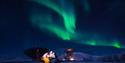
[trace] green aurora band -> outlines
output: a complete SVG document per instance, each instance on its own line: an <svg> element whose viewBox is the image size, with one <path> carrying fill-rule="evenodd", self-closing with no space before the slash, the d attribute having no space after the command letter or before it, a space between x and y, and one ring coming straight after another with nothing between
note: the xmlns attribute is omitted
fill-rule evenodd
<svg viewBox="0 0 125 63"><path fill-rule="evenodd" d="M42 13L41 17L40 15L36 15L32 14L31 19L33 24L38 25L36 26L40 27L41 30L45 29L52 33L57 35L59 37L64 40L76 40L76 43L85 44L85 45L98 46L112 46L116 48L125 48L125 46L121 45L119 41L115 40L111 41L113 42L102 41L104 40L99 40L91 39L91 38L85 41L83 41L84 39L85 36L86 38L86 34L77 35L80 34L76 32L76 19L75 14L73 10L74 10L73 8L68 11L60 4L58 4L51 0L29 0L45 6L51 9L56 12L62 17L64 22L63 21L64 25L64 28L58 25L53 22L52 17L48 17L48 16L45 18L44 19L42 15L43 15ZM91 10L88 8L90 8L87 2L85 5L86 11L87 11ZM39 23L38 21L37 23L37 19L40 19ZM79 40L79 37L82 38L84 38Z"/></svg>
<svg viewBox="0 0 125 63"><path fill-rule="evenodd" d="M70 9L72 10L68 12L69 11L62 9L64 8L60 6L62 5L57 5L56 3L51 0L31 0L33 1L46 6L49 8L50 8L55 11L61 16L62 16L63 20L64 18L64 23L65 27L68 32L75 33L75 27L76 29L75 23L75 19L76 21L74 13L71 11L74 9Z"/></svg>
<svg viewBox="0 0 125 63"><path fill-rule="evenodd" d="M56 34L56 35L64 40L71 40L72 34L68 32L63 28L62 27L55 24L54 24L52 20L53 20L52 17L48 15L47 17L47 14L42 13L44 14L40 14L34 13L36 14L32 13L30 17L31 20L33 25L37 26L38 27L43 31L44 30L46 30L54 34Z"/></svg>
<svg viewBox="0 0 125 63"><path fill-rule="evenodd" d="M58 37L62 38L63 40L70 40L72 35L70 35L75 33L75 29L76 27L75 27L75 16L73 12L69 12L63 9L63 7L61 7L61 5L60 6L56 4L55 2L52 1L52 0L32 0L33 2L36 2L40 4L45 5L47 7L57 12L59 15L62 16L63 19L64 20L64 26L65 26L65 29L61 29L61 28L60 29L58 28L59 26L56 27L55 26L51 26L51 27L48 25L43 26L46 27L50 31L57 35ZM65 30L65 29L67 29ZM65 32L64 32L65 31Z"/></svg>

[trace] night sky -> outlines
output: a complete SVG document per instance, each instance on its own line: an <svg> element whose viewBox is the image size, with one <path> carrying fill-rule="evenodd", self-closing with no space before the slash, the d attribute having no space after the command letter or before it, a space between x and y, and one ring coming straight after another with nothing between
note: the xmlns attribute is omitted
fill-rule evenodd
<svg viewBox="0 0 125 63"><path fill-rule="evenodd" d="M0 0L0 57L8 57L23 56L23 53L25 49L33 47L45 47L51 50L56 50L57 52L61 50L62 49L70 47L75 49L78 51L86 52L86 53L98 55L99 54L110 54L115 52L116 53L122 52L124 49L118 49L113 47L95 46L91 46L80 44L74 43L69 41L65 41L55 36L51 36L46 33L43 32L38 28L32 25L29 18L29 7L34 6L42 7L46 8L44 10L48 9L47 8L43 6L39 5L35 3L29 2L25 0ZM77 30L79 30L81 32L90 33L94 33L99 34L103 36L108 40L110 38L114 39L118 39L120 42L121 43L125 45L125 22L125 4L124 0L88 0L90 7L89 11L87 11L82 7L84 6L82 0L76 0L75 2L76 18L76 22ZM108 53L104 53L105 50Z"/></svg>

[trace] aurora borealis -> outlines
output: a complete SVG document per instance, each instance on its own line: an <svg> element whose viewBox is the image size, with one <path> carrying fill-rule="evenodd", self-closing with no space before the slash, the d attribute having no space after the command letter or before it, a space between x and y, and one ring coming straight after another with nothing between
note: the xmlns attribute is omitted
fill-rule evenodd
<svg viewBox="0 0 125 63"><path fill-rule="evenodd" d="M70 11L63 9L63 8L60 4L60 6L56 4L56 3L51 0L44 0L46 1L40 0L33 0L33 1L46 6L47 7L48 7L58 13L63 19L64 23L62 24L64 24L64 28L60 28L62 27L55 25L57 24L54 24L50 23L52 24L47 24L45 25L39 24L40 26L45 27L45 28L53 33L54 33L59 37L65 40L70 40L72 35L70 35L75 33L75 27L76 29L75 22L75 17L74 13L69 10L74 10L72 9L68 10ZM46 21L41 22L43 23Z"/></svg>
<svg viewBox="0 0 125 63"><path fill-rule="evenodd" d="M1 56L0 62L3 61L20 60L24 59L25 61L27 57L24 54L24 50L25 50L29 48L35 48L37 47L42 48L46 48L50 50L52 50L58 54L58 53L63 54L63 50L67 48L73 48L76 52L80 52L87 53L93 55L98 55L100 56L105 55L107 56L120 53L125 52L125 1L123 0L0 0L0 38L0 58ZM73 20L69 21L67 20L71 20L67 18L73 18L71 19ZM67 23L68 25L64 24ZM71 21L74 20L74 22ZM15 62L10 62L13 63Z"/></svg>
<svg viewBox="0 0 125 63"><path fill-rule="evenodd" d="M63 19L59 21L63 21L63 27L56 23L55 24L53 17L48 14L41 13L40 15L40 13L36 14L31 12L31 16L30 16L32 24L33 24L42 30L46 30L51 33L52 33L58 37L64 40L71 40L71 41L75 40L75 43L84 44L84 45L99 46L111 46L117 48L125 48L124 45L123 45L118 41L120 40L112 39L109 41L105 39L106 40L96 39L92 38L94 37L89 37L94 35L89 35L89 33L85 34L83 33L79 33L76 26L77 22L76 24L77 21L78 23L75 11L75 4L73 4L73 0L70 3L69 1L67 5L66 2L66 0L55 1L51 0L32 0L32 2L34 2L46 7L57 13L57 14ZM84 0L84 3L82 3L86 6L84 6L85 10L83 10L87 13L89 12L91 7L90 6L90 5L87 0ZM96 38L106 38L100 35L101 36ZM86 37L89 39L84 38ZM57 19L59 19L58 17ZM95 34L97 34L96 32Z"/></svg>

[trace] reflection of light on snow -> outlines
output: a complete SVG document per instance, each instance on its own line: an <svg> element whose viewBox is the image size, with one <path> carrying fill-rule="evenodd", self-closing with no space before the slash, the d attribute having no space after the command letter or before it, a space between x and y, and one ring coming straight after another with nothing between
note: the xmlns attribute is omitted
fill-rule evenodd
<svg viewBox="0 0 125 63"><path fill-rule="evenodd" d="M70 61L76 60L72 57L71 56Z"/></svg>
<svg viewBox="0 0 125 63"><path fill-rule="evenodd" d="M92 56L88 54L79 52L74 52L72 57L71 57L67 60L72 61L81 61L92 60ZM57 58L62 61L67 61L66 57L65 59L65 54L61 55Z"/></svg>
<svg viewBox="0 0 125 63"><path fill-rule="evenodd" d="M63 61L65 61L64 57L62 60Z"/></svg>

